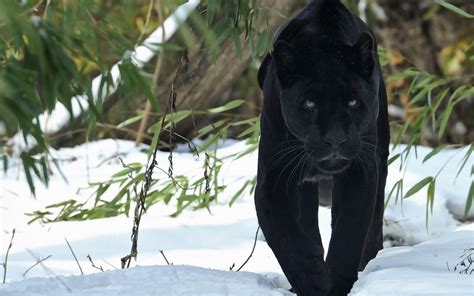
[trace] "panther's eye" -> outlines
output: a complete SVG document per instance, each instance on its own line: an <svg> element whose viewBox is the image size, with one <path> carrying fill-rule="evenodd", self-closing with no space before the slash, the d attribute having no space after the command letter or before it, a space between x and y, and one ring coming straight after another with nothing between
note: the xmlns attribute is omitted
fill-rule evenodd
<svg viewBox="0 0 474 296"><path fill-rule="evenodd" d="M359 103L359 100L355 99L353 99L348 102L348 106L352 108L356 107Z"/></svg>
<svg viewBox="0 0 474 296"><path fill-rule="evenodd" d="M316 106L315 102L310 100L306 100L305 102L304 100L304 107L309 110L313 110Z"/></svg>

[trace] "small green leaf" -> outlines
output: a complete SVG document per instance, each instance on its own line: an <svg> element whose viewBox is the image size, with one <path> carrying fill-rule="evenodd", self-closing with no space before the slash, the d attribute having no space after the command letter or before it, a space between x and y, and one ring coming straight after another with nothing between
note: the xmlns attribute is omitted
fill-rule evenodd
<svg viewBox="0 0 474 296"><path fill-rule="evenodd" d="M442 144L434 149L428 154L424 157L423 162L424 163L431 158L439 153L443 150L449 145L447 144Z"/></svg>
<svg viewBox="0 0 474 296"><path fill-rule="evenodd" d="M467 199L464 212L464 215L466 218L471 208L474 197L474 181L471 181L470 189L469 190Z"/></svg>
<svg viewBox="0 0 474 296"><path fill-rule="evenodd" d="M215 108L209 109L208 112L213 114L220 113L233 109L234 109L242 105L242 104L246 102L243 100L237 99L239 100L234 100L228 103L223 106Z"/></svg>
<svg viewBox="0 0 474 296"><path fill-rule="evenodd" d="M409 191L405 194L404 198L407 198L413 195L419 191L424 187L430 183L433 179L433 177L426 177L420 181L408 190Z"/></svg>
<svg viewBox="0 0 474 296"><path fill-rule="evenodd" d="M139 121L143 118L143 114L141 114L134 117L128 119L124 121L117 125L117 128L120 129L132 124Z"/></svg>
<svg viewBox="0 0 474 296"><path fill-rule="evenodd" d="M247 187L251 184L251 183L250 179L249 181L245 182L243 186L237 191L231 199L229 203L229 207L233 207L232 206L235 202L242 194Z"/></svg>
<svg viewBox="0 0 474 296"><path fill-rule="evenodd" d="M387 207L395 190L399 190L398 189L401 185L401 181L403 180L400 180L396 182L393 186L390 192L387 197L385 202L384 207L385 208Z"/></svg>
<svg viewBox="0 0 474 296"><path fill-rule="evenodd" d="M427 202L429 203L430 207L431 214L433 212L434 200L435 189L436 183L436 179L433 179L429 184L429 185L427 193Z"/></svg>
<svg viewBox="0 0 474 296"><path fill-rule="evenodd" d="M473 145L472 143L461 161L458 166L459 166L459 169L457 174L456 175L455 179L457 179L460 174L464 168L467 162L470 158L471 155L474 151L474 142ZM472 169L471 167L471 174L472 176L472 171L474 167L474 165Z"/></svg>
<svg viewBox="0 0 474 296"><path fill-rule="evenodd" d="M419 93L410 100L410 105L412 105L419 101L421 99L427 96L427 95L430 91L430 89L428 88L423 88Z"/></svg>
<svg viewBox="0 0 474 296"><path fill-rule="evenodd" d="M391 157L388 161L388 165L390 165L399 158L400 158L401 154L399 153Z"/></svg>
<svg viewBox="0 0 474 296"><path fill-rule="evenodd" d="M438 137L439 139L443 136L447 126L448 121L453 110L453 104L449 103L446 109L443 113L443 115L438 133Z"/></svg>
<svg viewBox="0 0 474 296"><path fill-rule="evenodd" d="M435 2L440 5L447 9L464 17L472 19L473 17L474 19L474 15L469 13L458 7L452 4L447 2L444 0L436 0Z"/></svg>

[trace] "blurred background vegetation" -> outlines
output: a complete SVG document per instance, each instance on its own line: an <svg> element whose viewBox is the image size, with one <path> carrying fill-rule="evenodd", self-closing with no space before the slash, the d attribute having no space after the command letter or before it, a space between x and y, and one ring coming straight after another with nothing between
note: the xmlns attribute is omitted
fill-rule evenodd
<svg viewBox="0 0 474 296"><path fill-rule="evenodd" d="M162 45L156 57L141 70L130 61L130 53L186 0L90 0L78 1L56 0L7 0L0 2L0 153L5 171L12 157L21 157L30 186L34 193L34 177L47 183L53 161L49 149L71 146L88 141L107 138L120 138L150 144L150 156L156 145L162 150L171 151L178 143L187 143L194 153L203 152L220 139L233 138L248 141L250 149L234 156L238 157L257 148L261 94L256 81L258 65L264 55L271 50L273 34L277 27L306 3L302 0L203 0L188 20L169 41ZM449 147L471 146L464 159L472 158L474 134L474 2L467 0L344 0L345 5L366 20L376 33L379 44L379 54L386 77L393 144L406 144L403 153L392 155L390 162L419 145L436 148L433 154ZM33 213L33 219L49 221L98 218L128 213L135 197L132 187L143 180L146 163L128 167L105 183L90 185L96 188L96 200L94 205L72 201L51 207L61 209L60 214L52 216L50 210ZM184 176L172 176L167 180L155 180L155 189L150 192L149 205L159 201L169 202L174 196L178 201L177 214L187 206L206 207L224 189L216 182L221 160L211 152L205 153L203 169L211 168L201 179L192 182ZM52 111L58 100L71 111L71 97L77 94L86 94L91 108L56 132L45 134L34 119L46 111ZM94 103L91 88L92 79L102 73L105 82L110 81L110 67L119 60L122 80L116 92ZM17 150L11 143L12 136L20 132L35 138L39 145L28 151ZM114 185L121 189L114 200L101 200L102 194ZM429 176L414 187L414 191L435 184L436 176ZM249 176L249 180L238 194L252 191L255 184L254 176ZM467 194L467 205L472 202L474 190L474 184ZM205 140L198 146L191 143L196 137ZM396 195L403 195L403 190L392 190ZM127 180L128 173L134 173L132 180Z"/></svg>

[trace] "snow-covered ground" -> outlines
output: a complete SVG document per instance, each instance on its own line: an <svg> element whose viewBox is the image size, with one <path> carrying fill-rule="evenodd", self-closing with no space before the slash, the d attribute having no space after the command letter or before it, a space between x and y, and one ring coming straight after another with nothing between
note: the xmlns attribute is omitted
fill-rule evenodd
<svg viewBox="0 0 474 296"><path fill-rule="evenodd" d="M92 190L86 188L89 182L103 180L122 169L118 156L126 163L144 162L147 156L131 142L104 140L54 152L67 178L67 182L55 171L48 188L38 185L36 198L31 197L20 164L12 162L0 185L0 262L3 262L13 227L16 232L8 259L7 285L0 285L0 295L64 295L68 290L73 295L132 295L137 293L147 295L290 295L288 283L271 251L260 235L253 256L241 272L228 271L233 264L236 270L247 258L252 248L257 225L252 195L245 196L229 208L227 202L246 180L256 174L257 154L253 153L234 161L225 161L221 175L228 187L211 208L212 215L205 210L195 211L187 210L177 218L169 217L175 206L159 204L152 207L143 218L140 231L137 267L126 271L116 270L120 265L120 259L130 251L131 218L119 217L81 222L64 222L42 225L38 223L26 224L31 219L23 213L43 210L46 205L70 199L87 200ZM459 274L459 268L454 270L465 250L474 247L474 223L458 221L463 215L465 201L472 179L470 172L474 162L470 160L454 183L458 165L464 154L462 150L448 150L435 156L423 165L421 161L431 150L420 146L417 159L411 158L404 179L405 191L425 177L435 175L442 166L447 165L437 178L434 207L427 228L425 224L426 188L400 203L392 198L385 212L385 249L370 263L353 288L352 295L472 295L474 288L474 275ZM203 161L182 149L174 155L175 173L189 176L201 174ZM320 228L326 248L330 237L330 209L320 208ZM218 155L222 157L245 149L245 143L229 141L219 146ZM398 171L399 162L390 165L386 191L388 192L403 173ZM86 276L80 276L80 271L64 238L69 241ZM166 167L168 154L161 152L157 161ZM104 268L105 274L93 267L86 256L91 256L95 264ZM24 274L39 258L50 257ZM160 252L162 249L173 266L167 266ZM469 217L474 219L474 210L470 209ZM413 247L388 247L396 245L410 246L420 244Z"/></svg>

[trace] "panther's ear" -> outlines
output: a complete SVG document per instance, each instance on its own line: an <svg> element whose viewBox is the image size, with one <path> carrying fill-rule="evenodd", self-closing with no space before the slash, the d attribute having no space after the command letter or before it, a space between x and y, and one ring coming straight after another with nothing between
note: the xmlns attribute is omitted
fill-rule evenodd
<svg viewBox="0 0 474 296"><path fill-rule="evenodd" d="M367 78L370 78L374 69L375 65L375 42L372 36L367 32L363 32L360 36L358 41L353 47L358 60L360 61L360 65L363 74L365 74Z"/></svg>
<svg viewBox="0 0 474 296"><path fill-rule="evenodd" d="M296 70L295 63L295 59L293 47L289 44L283 41L279 41L275 44L272 56L276 66L277 74L279 80L282 87L286 88L291 85L294 78L295 70Z"/></svg>

